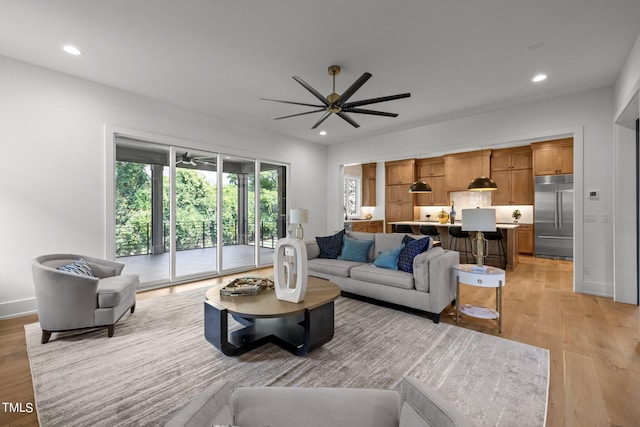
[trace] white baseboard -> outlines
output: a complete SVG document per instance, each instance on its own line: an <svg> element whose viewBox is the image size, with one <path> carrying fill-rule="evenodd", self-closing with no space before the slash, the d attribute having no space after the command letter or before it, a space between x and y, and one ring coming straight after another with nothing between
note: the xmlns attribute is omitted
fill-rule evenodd
<svg viewBox="0 0 640 427"><path fill-rule="evenodd" d="M582 293L609 298L613 298L614 294L613 284L611 284L600 282L584 281L582 289L580 289L581 294Z"/></svg>
<svg viewBox="0 0 640 427"><path fill-rule="evenodd" d="M36 302L35 298L26 299L6 302L0 302L0 320L23 316L36 313L37 311L36 306Z"/></svg>

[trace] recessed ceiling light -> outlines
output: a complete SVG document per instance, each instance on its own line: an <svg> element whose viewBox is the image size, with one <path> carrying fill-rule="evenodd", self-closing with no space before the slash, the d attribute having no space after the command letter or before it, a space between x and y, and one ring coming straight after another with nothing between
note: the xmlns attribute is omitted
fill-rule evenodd
<svg viewBox="0 0 640 427"><path fill-rule="evenodd" d="M541 82L547 79L547 75L545 74L539 74L535 76L532 79L533 82Z"/></svg>
<svg viewBox="0 0 640 427"><path fill-rule="evenodd" d="M70 45L65 45L63 48L64 51L71 55L77 56L82 55L82 51L79 50L76 46Z"/></svg>
<svg viewBox="0 0 640 427"><path fill-rule="evenodd" d="M328 133L324 130L323 130L319 132L319 135L324 136Z"/></svg>

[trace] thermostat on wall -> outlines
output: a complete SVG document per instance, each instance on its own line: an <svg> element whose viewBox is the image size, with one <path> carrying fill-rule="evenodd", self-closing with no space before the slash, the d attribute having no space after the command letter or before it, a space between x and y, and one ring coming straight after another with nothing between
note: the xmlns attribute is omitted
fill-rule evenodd
<svg viewBox="0 0 640 427"><path fill-rule="evenodd" d="M599 198L599 191L597 190L589 190L587 193L587 195L588 199L593 200L598 200Z"/></svg>

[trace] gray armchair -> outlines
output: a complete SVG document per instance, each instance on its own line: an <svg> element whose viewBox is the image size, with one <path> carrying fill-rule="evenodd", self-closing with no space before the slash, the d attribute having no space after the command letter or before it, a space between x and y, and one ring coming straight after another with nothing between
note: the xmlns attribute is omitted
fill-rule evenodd
<svg viewBox="0 0 640 427"><path fill-rule="evenodd" d="M121 275L124 264L102 259L71 254L55 254L40 256L32 260L32 269L38 315L42 331L42 344L48 343L52 333L87 328L107 327L109 338L113 336L115 323L129 310L132 314L135 310L136 292L139 281L138 275ZM86 276L56 269L81 259L86 261L95 277Z"/></svg>
<svg viewBox="0 0 640 427"><path fill-rule="evenodd" d="M200 427L216 425L235 425L245 427L260 427L267 426L290 427L304 426L309 427L339 426L358 427L470 427L475 425L454 405L443 398L434 389L406 376L400 384L400 391L372 389L340 388L258 387L237 387L225 382L215 382L198 395L187 405L172 417L165 427Z"/></svg>

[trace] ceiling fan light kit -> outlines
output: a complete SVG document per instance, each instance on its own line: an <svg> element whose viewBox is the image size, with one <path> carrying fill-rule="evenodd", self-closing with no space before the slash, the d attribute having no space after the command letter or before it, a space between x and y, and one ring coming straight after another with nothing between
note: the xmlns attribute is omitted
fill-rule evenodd
<svg viewBox="0 0 640 427"><path fill-rule="evenodd" d="M295 80L317 98L323 104L312 104L266 98L260 98L263 100L318 108L315 110L274 118L277 120L320 112L324 113L311 129L315 129L331 115L335 114L356 128L361 126L346 113L351 113L373 115L391 117L397 117L398 113L392 113L374 110L364 109L359 107L366 105L410 97L410 93L405 93L381 97L367 99L353 102L347 102L361 86L371 78L372 74L366 72L341 94L337 93L335 87L335 77L341 73L341 67L337 65L331 65L328 69L328 73L333 79L333 92L326 97L308 84L298 76L293 76L294 81Z"/></svg>

